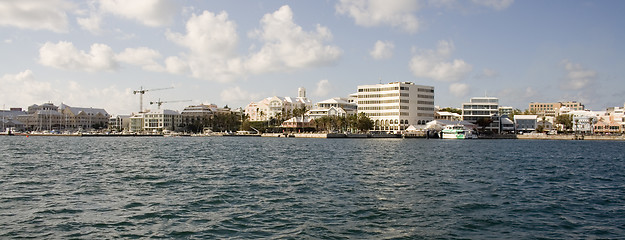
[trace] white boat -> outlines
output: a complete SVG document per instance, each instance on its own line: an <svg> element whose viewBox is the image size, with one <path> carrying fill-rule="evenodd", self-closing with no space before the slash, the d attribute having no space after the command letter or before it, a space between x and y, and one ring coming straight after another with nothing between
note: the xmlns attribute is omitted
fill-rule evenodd
<svg viewBox="0 0 625 240"><path fill-rule="evenodd" d="M477 135L470 129L463 125L447 125L441 132L441 138L446 139L476 139Z"/></svg>

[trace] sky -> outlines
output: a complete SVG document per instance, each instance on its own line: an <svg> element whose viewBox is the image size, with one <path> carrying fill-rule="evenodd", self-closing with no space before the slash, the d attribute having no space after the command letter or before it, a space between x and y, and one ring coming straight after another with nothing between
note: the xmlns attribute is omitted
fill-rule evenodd
<svg viewBox="0 0 625 240"><path fill-rule="evenodd" d="M529 102L579 101L594 111L625 104L625 26L625 0L589 1L567 0L400 0L272 1L135 0L131 1L113 0L72 1L68 0L0 0L0 106L5 109L49 102L77 107L103 108L113 115L139 112L139 97L132 90L169 88L164 90L147 91L144 97L144 109L157 109L148 102L163 101L162 108L181 111L187 105L209 103L236 108L272 96L296 97L299 86L307 89L307 97L316 102L335 97L345 97L357 91L357 86L400 81L435 87L435 105L442 107L459 107L473 97L498 97L501 105L527 110Z"/></svg>

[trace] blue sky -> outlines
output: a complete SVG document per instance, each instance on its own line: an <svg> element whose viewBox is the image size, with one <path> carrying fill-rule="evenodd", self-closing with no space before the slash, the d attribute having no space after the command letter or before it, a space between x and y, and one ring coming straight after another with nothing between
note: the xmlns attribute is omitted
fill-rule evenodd
<svg viewBox="0 0 625 240"><path fill-rule="evenodd" d="M192 100L188 102L166 103L165 108L179 110L190 104L211 103L236 107L271 96L296 96L298 87L305 87L313 102L333 97L344 97L356 91L358 85L404 81L433 86L436 90L435 105L458 107L472 96L499 96L501 105L526 109L530 101L580 101L593 110L614 106L623 106L625 93L625 54L624 1L607 1L421 0L256 1L93 0L89 1L49 0L0 0L0 104L5 109L49 102L80 107L101 107L113 114L127 114L138 111L139 99L131 90L175 87L168 90L148 92L144 97L144 108L156 108L148 101Z"/></svg>

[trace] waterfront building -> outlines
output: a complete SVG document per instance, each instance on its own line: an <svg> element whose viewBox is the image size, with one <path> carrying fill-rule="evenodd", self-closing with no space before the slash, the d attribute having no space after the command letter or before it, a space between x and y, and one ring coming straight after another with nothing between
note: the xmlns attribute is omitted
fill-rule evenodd
<svg viewBox="0 0 625 240"><path fill-rule="evenodd" d="M543 132L548 132L552 130L558 130L556 129L555 128L555 117L548 116L544 116L540 117L540 115L537 119L537 128L539 127L543 129Z"/></svg>
<svg viewBox="0 0 625 240"><path fill-rule="evenodd" d="M58 111L63 115L62 123L64 129L80 130L84 130L96 128L104 128L106 127L111 116L104 109L98 108L71 107L62 103Z"/></svg>
<svg viewBox="0 0 625 240"><path fill-rule="evenodd" d="M121 132L130 129L130 115L117 115L119 116L109 118L108 127L108 129L117 131Z"/></svg>
<svg viewBox="0 0 625 240"><path fill-rule="evenodd" d="M572 122L573 126L572 127L574 132L585 133L592 133L594 129L594 125L597 121L598 120L597 115L595 112L589 111L570 111L572 112L568 113L572 115Z"/></svg>
<svg viewBox="0 0 625 240"><path fill-rule="evenodd" d="M443 111L438 111L436 112L435 113L435 119L438 120L461 121L462 119L462 115L455 113Z"/></svg>
<svg viewBox="0 0 625 240"><path fill-rule="evenodd" d="M202 104L198 105L192 105L185 107L183 111L181 112L182 120L183 125L187 126L188 125L206 125L210 119L217 111L218 107L214 104Z"/></svg>
<svg viewBox="0 0 625 240"><path fill-rule="evenodd" d="M362 85L358 86L357 104L358 114L363 113L372 120L374 121L374 131L383 132L398 132L406 130L411 125L424 125L428 122L434 120L434 87L430 86L417 85L411 82L394 82L386 84Z"/></svg>
<svg viewBox="0 0 625 240"><path fill-rule="evenodd" d="M622 125L613 121L605 120L600 120L593 126L595 135L596 134L617 134L622 133L624 128L623 129Z"/></svg>
<svg viewBox="0 0 625 240"><path fill-rule="evenodd" d="M305 114L313 119L320 118L324 116L338 116L345 117L351 115L357 115L357 104L349 102L347 98L332 98L316 103L313 108Z"/></svg>
<svg viewBox="0 0 625 240"><path fill-rule="evenodd" d="M529 111L537 115L542 116L548 116L555 117L561 114L565 114L570 111L579 111L584 110L584 106L582 103L575 101L570 101L566 102L533 102L529 103Z"/></svg>
<svg viewBox="0 0 625 240"><path fill-rule="evenodd" d="M174 131L181 126L182 122L182 118L181 114L174 110L160 109L147 111L143 115L143 131L149 132L153 132Z"/></svg>
<svg viewBox="0 0 625 240"><path fill-rule="evenodd" d="M303 117L293 117L283 122L280 127L283 128L314 128L314 122L313 118L305 116Z"/></svg>
<svg viewBox="0 0 625 240"><path fill-rule="evenodd" d="M26 113L24 110L23 112L21 108L12 108L9 110L0 110L0 132L4 132L8 130L6 129L11 129L11 131L21 131L25 130L25 124L17 119L19 115L26 115Z"/></svg>
<svg viewBox="0 0 625 240"><path fill-rule="evenodd" d="M488 126L485 126L485 130L496 132L500 131L499 130L499 99L494 97L472 97L469 102L462 103L462 117L464 121L466 121L477 124L479 120L485 118L493 120Z"/></svg>
<svg viewBox="0 0 625 240"><path fill-rule="evenodd" d="M505 133L503 132L512 133L516 131L516 130L514 121L509 118L508 115L501 115L501 116L499 119L500 126L499 131L499 133Z"/></svg>
<svg viewBox="0 0 625 240"><path fill-rule="evenodd" d="M498 111L500 116L507 115L508 115L508 116L512 114L514 110L513 107L507 106L500 106L498 109Z"/></svg>
<svg viewBox="0 0 625 240"><path fill-rule="evenodd" d="M275 96L266 98L256 102L252 102L246 106L245 113L249 118L250 121L267 121L273 118L284 118L292 115L294 109L302 108L311 109L312 107L312 103L306 96L306 92L305 88L298 88L298 97L294 98L290 97L281 97Z"/></svg>
<svg viewBox="0 0 625 240"><path fill-rule="evenodd" d="M538 116L536 115L515 115L514 117L514 121L515 127L517 132L532 132L536 131L538 124Z"/></svg>
<svg viewBox="0 0 625 240"><path fill-rule="evenodd" d="M138 132L143 132L144 130L144 115L143 113L139 113L137 114L133 114L130 118L129 131L137 133Z"/></svg>

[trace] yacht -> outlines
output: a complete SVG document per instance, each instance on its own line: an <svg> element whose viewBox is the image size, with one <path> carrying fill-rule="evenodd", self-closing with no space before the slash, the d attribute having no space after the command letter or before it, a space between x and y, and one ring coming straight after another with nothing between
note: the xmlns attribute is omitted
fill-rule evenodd
<svg viewBox="0 0 625 240"><path fill-rule="evenodd" d="M463 125L447 125L441 132L441 138L446 139L476 139L477 135L470 129Z"/></svg>

